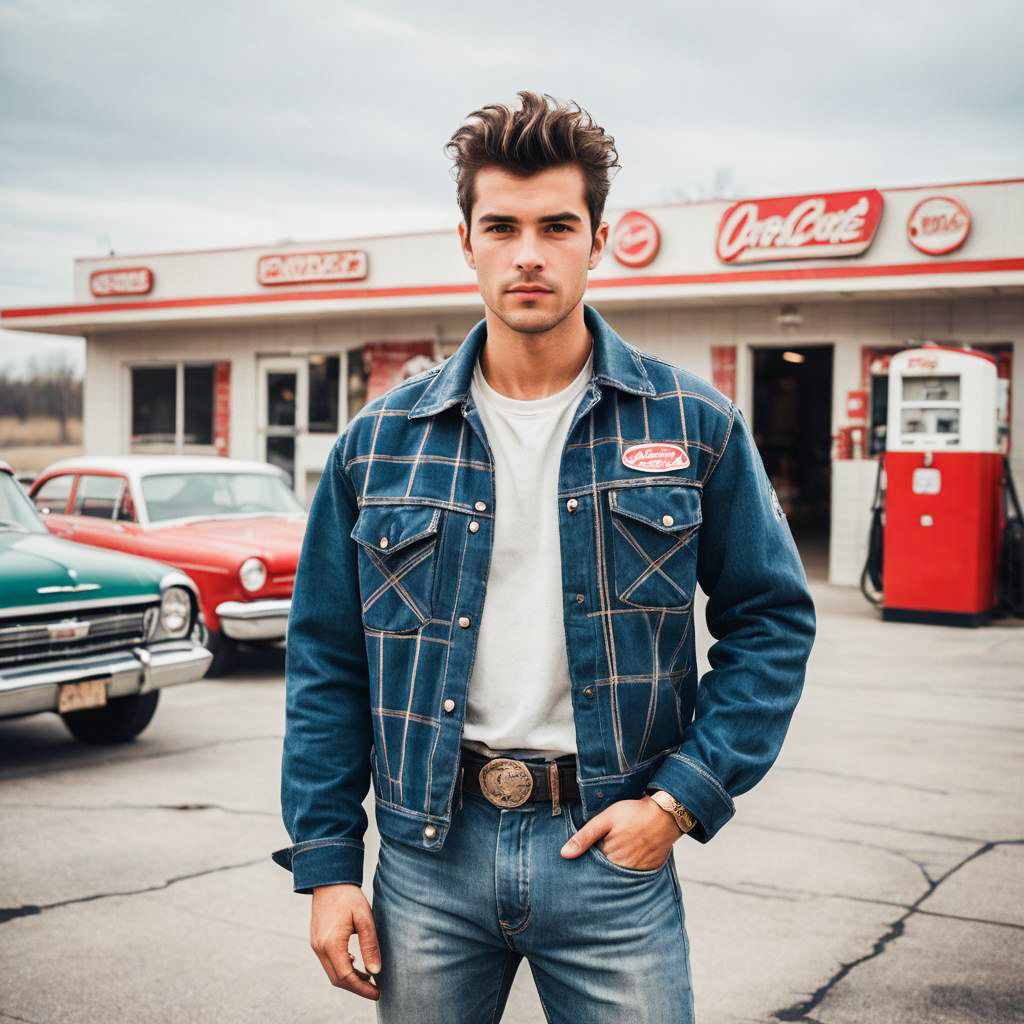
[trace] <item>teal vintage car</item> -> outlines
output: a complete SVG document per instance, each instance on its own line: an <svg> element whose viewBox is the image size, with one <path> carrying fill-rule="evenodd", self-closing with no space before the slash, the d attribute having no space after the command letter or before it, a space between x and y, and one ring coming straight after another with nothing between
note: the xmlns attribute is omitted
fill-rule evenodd
<svg viewBox="0 0 1024 1024"><path fill-rule="evenodd" d="M0 719L42 712L57 712L77 740L95 744L123 742L137 736L152 719L162 687L201 679L213 657L198 641L198 593L186 574L157 562L52 537L6 462L0 460Z"/></svg>

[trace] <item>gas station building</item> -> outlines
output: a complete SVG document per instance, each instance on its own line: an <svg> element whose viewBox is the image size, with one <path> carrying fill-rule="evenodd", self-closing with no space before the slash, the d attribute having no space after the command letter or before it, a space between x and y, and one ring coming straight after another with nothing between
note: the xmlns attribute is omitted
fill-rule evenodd
<svg viewBox="0 0 1024 1024"><path fill-rule="evenodd" d="M838 584L857 584L864 561L878 454L885 447L888 360L894 353L925 342L983 351L995 359L999 379L998 432L1019 481L1024 477L1024 403L1012 397L1024 393L1024 178L653 206L605 214L612 228L609 250L592 276L586 299L633 345L703 376L736 402L749 421L810 572ZM453 222L452 230L243 248L77 259L72 300L68 305L0 311L4 328L82 336L88 345L84 389L84 453L191 453L265 459L287 468L299 497L308 503L336 435L367 400L451 353L483 312L473 273L462 261Z"/></svg>

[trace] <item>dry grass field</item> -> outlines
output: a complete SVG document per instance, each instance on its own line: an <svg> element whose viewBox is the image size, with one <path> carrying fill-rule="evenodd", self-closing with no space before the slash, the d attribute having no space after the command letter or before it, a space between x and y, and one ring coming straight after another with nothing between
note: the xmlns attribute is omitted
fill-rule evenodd
<svg viewBox="0 0 1024 1024"><path fill-rule="evenodd" d="M61 445L59 423L55 418L38 416L25 419L0 415L0 457L12 465L19 477L36 474L56 460L82 454L82 421L78 418L69 420L67 427L69 443Z"/></svg>

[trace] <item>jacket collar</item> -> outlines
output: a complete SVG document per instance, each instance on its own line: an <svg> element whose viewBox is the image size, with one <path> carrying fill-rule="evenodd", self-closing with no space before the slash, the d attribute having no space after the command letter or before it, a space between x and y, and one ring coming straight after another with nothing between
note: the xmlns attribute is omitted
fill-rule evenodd
<svg viewBox="0 0 1024 1024"><path fill-rule="evenodd" d="M584 305L584 321L594 340L592 384L603 383L635 395L654 396L656 390L647 375L637 351L626 343L617 333L592 307ZM409 419L434 415L455 404L466 402L478 355L486 340L486 320L481 320L469 333L459 347L442 365L408 413Z"/></svg>

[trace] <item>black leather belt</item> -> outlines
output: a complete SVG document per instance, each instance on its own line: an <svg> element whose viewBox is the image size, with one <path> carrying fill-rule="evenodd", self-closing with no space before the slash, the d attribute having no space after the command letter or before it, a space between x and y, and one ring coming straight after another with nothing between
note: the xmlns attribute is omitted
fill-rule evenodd
<svg viewBox="0 0 1024 1024"><path fill-rule="evenodd" d="M465 747L460 748L463 791L482 795L498 808L514 808L530 802L552 802L552 814L558 814L560 801L581 799L576 777L577 766L575 756L570 755L550 761L528 761L507 757L489 758Z"/></svg>

